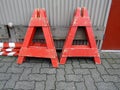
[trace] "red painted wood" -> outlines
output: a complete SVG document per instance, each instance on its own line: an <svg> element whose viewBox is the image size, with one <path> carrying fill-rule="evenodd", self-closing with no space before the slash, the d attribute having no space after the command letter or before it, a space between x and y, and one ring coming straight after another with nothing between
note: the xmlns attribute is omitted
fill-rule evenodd
<svg viewBox="0 0 120 90"><path fill-rule="evenodd" d="M37 57L46 58L50 58L52 63L53 67L58 67L58 59L56 51L53 40L50 30L50 28L46 15L46 11L43 9L36 9L33 13L33 14L30 21L28 29L25 36L24 41L19 53L17 62L18 64L22 64L23 62L24 60L25 62L25 57ZM46 44L43 43L42 45L44 46L35 45L34 44L32 45L31 45L34 35L35 35L36 27L42 27L42 30L45 38ZM41 45L41 43L39 44Z"/></svg>
<svg viewBox="0 0 120 90"><path fill-rule="evenodd" d="M94 57L94 60L96 64L101 64L101 62L97 48L94 36L93 34L92 27L89 16L87 11L88 10L84 8L80 9L82 8L77 8L72 22L71 26L66 39L62 52L62 54L60 60L60 64L65 64L67 59L67 57ZM87 37L89 44L90 45L72 45L72 41L73 42L78 26L79 27L81 26L87 28L85 29Z"/></svg>
<svg viewBox="0 0 120 90"><path fill-rule="evenodd" d="M112 3L110 12L109 16L106 30L103 42L102 49L103 50L120 50L120 39L119 41L120 37L120 0L112 0Z"/></svg>

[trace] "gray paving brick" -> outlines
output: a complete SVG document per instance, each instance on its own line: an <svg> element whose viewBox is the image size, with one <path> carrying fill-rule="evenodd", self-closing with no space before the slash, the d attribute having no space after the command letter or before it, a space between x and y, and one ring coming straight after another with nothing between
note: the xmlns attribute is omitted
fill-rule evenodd
<svg viewBox="0 0 120 90"><path fill-rule="evenodd" d="M106 59L102 59L102 64L103 64L105 68L112 68L110 64L108 63Z"/></svg>
<svg viewBox="0 0 120 90"><path fill-rule="evenodd" d="M107 72L108 70L109 74L113 75L117 74L115 75L120 75L120 69L108 69Z"/></svg>
<svg viewBox="0 0 120 90"><path fill-rule="evenodd" d="M113 53L116 54L117 58L120 58L120 53Z"/></svg>
<svg viewBox="0 0 120 90"><path fill-rule="evenodd" d="M18 82L18 80L20 76L19 74L12 74L12 75L11 79L8 80L4 88L8 88L11 89L9 88L14 89L14 87L17 80Z"/></svg>
<svg viewBox="0 0 120 90"><path fill-rule="evenodd" d="M96 65L97 69L100 73L101 74L108 74L108 73L103 65Z"/></svg>
<svg viewBox="0 0 120 90"><path fill-rule="evenodd" d="M57 81L65 81L65 70L63 69L57 69L57 73L56 78L57 76Z"/></svg>
<svg viewBox="0 0 120 90"><path fill-rule="evenodd" d="M5 86L6 81L0 81L0 89L3 90L4 84Z"/></svg>
<svg viewBox="0 0 120 90"><path fill-rule="evenodd" d="M44 74L30 74L29 77L30 80L41 81L46 80L46 75Z"/></svg>
<svg viewBox="0 0 120 90"><path fill-rule="evenodd" d="M100 82L98 83L96 83L96 85L98 89L99 90L118 90L115 86L114 84L109 82L110 83Z"/></svg>
<svg viewBox="0 0 120 90"><path fill-rule="evenodd" d="M15 89L21 89L25 90L32 89L33 90L35 86L34 87L35 82L33 81L29 82L31 81L18 81L17 83L16 81Z"/></svg>
<svg viewBox="0 0 120 90"><path fill-rule="evenodd" d="M0 60L4 59L6 56L0 56Z"/></svg>
<svg viewBox="0 0 120 90"><path fill-rule="evenodd" d="M83 68L87 69L86 68L90 69L94 68L93 69L97 67L93 64L80 64L82 68Z"/></svg>
<svg viewBox="0 0 120 90"><path fill-rule="evenodd" d="M0 69L3 65L4 67L4 63L0 63Z"/></svg>
<svg viewBox="0 0 120 90"><path fill-rule="evenodd" d="M83 82L79 82L81 83L77 83L75 84L77 88L77 90L87 90L86 86L85 88L85 83Z"/></svg>
<svg viewBox="0 0 120 90"><path fill-rule="evenodd" d="M72 64L65 64L65 68L68 69L72 69L73 68Z"/></svg>
<svg viewBox="0 0 120 90"><path fill-rule="evenodd" d="M48 74L55 74L56 73L56 69L54 68L42 68L41 71L41 73Z"/></svg>
<svg viewBox="0 0 120 90"><path fill-rule="evenodd" d="M69 58L66 62L66 64L71 64L72 62L73 61Z"/></svg>
<svg viewBox="0 0 120 90"><path fill-rule="evenodd" d="M83 75L87 74L90 74L89 70L87 69L73 69L76 75L77 74L85 74Z"/></svg>
<svg viewBox="0 0 120 90"><path fill-rule="evenodd" d="M100 58L102 58L100 59L105 58L104 54L102 53L100 53Z"/></svg>
<svg viewBox="0 0 120 90"><path fill-rule="evenodd" d="M36 64L36 63L24 62L23 64L19 65L19 67L28 68L33 68Z"/></svg>
<svg viewBox="0 0 120 90"><path fill-rule="evenodd" d="M43 81L41 82L36 82L35 86L35 90L44 90L45 88L45 82Z"/></svg>
<svg viewBox="0 0 120 90"><path fill-rule="evenodd" d="M50 89L55 90L55 83L56 79L55 75L47 75L46 87L45 90L52 90Z"/></svg>
<svg viewBox="0 0 120 90"><path fill-rule="evenodd" d="M80 64L79 63L75 64L76 63L72 64L73 66L73 68L80 68Z"/></svg>
<svg viewBox="0 0 120 90"><path fill-rule="evenodd" d="M65 75L66 79L66 81L74 81L72 82L77 81L78 82L83 81L82 75Z"/></svg>
<svg viewBox="0 0 120 90"><path fill-rule="evenodd" d="M57 82L56 85L56 90L76 90L75 86L73 82Z"/></svg>
<svg viewBox="0 0 120 90"><path fill-rule="evenodd" d="M111 58L110 58L111 59L106 59L108 63L113 64L117 62L113 59Z"/></svg>
<svg viewBox="0 0 120 90"><path fill-rule="evenodd" d="M109 56L113 58L118 58L117 54L115 53L109 53Z"/></svg>
<svg viewBox="0 0 120 90"><path fill-rule="evenodd" d="M73 62L72 61L73 68L80 68L80 61L77 59L72 60Z"/></svg>
<svg viewBox="0 0 120 90"><path fill-rule="evenodd" d="M10 73L22 73L24 69L25 68L21 68L13 66L9 68L8 68L7 72Z"/></svg>
<svg viewBox="0 0 120 90"><path fill-rule="evenodd" d="M42 63L42 69L44 67L49 68L50 66L50 64L46 63Z"/></svg>
<svg viewBox="0 0 120 90"><path fill-rule="evenodd" d="M16 59L16 57L7 57L7 56L3 58L2 61L3 62L14 62Z"/></svg>
<svg viewBox="0 0 120 90"><path fill-rule="evenodd" d="M32 69L32 73L40 73L41 64L40 63L35 65L34 66Z"/></svg>
<svg viewBox="0 0 120 90"><path fill-rule="evenodd" d="M94 81L90 75L86 75L82 76L84 77L86 88L87 86L87 90L96 90L97 89L94 83Z"/></svg>
<svg viewBox="0 0 120 90"><path fill-rule="evenodd" d="M120 64L120 59L114 59L114 61L118 64Z"/></svg>
<svg viewBox="0 0 120 90"><path fill-rule="evenodd" d="M79 58L80 64L86 64L87 62L85 58Z"/></svg>
<svg viewBox="0 0 120 90"><path fill-rule="evenodd" d="M115 83L115 85L118 89L119 90L120 90L120 81L119 83Z"/></svg>
<svg viewBox="0 0 120 90"><path fill-rule="evenodd" d="M112 58L108 52L104 52L106 53L103 53L106 59L107 58Z"/></svg>
<svg viewBox="0 0 120 90"><path fill-rule="evenodd" d="M71 68L65 68L65 73L68 74L74 74L73 69Z"/></svg>
<svg viewBox="0 0 120 90"><path fill-rule="evenodd" d="M103 78L105 82L120 82L120 77L119 79L118 75L110 76L112 75L102 75L102 79Z"/></svg>
<svg viewBox="0 0 120 90"><path fill-rule="evenodd" d="M31 68L25 68L21 76L20 75L20 80L28 80L30 78L28 76L31 72Z"/></svg>
<svg viewBox="0 0 120 90"><path fill-rule="evenodd" d="M9 80L11 76L11 74L4 73L0 73L0 80Z"/></svg>
<svg viewBox="0 0 120 90"><path fill-rule="evenodd" d="M112 64L112 67L116 69L120 69L120 64Z"/></svg>
<svg viewBox="0 0 120 90"><path fill-rule="evenodd" d="M6 72L9 67L10 67L11 63L1 63L3 66L0 67L0 72Z"/></svg>
<svg viewBox="0 0 120 90"><path fill-rule="evenodd" d="M92 73L92 78L93 78L95 82L100 82L104 80L102 79L99 72L95 69L90 69L91 75Z"/></svg>
<svg viewBox="0 0 120 90"><path fill-rule="evenodd" d="M61 69L66 67L64 66L66 65L59 65L59 69L60 67Z"/></svg>

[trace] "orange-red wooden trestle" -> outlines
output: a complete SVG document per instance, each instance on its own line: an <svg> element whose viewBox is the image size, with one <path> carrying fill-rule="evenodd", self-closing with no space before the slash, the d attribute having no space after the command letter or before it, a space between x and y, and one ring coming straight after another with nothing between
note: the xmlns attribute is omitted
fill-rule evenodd
<svg viewBox="0 0 120 90"><path fill-rule="evenodd" d="M90 16L89 18L88 12L86 8L77 8L75 12L73 20L68 33L66 40L64 44L64 45L61 56L60 60L60 64L65 64L67 59L67 57L94 57L94 60L96 64L100 64L101 62L99 54L97 48L95 40L93 33L92 26L90 20ZM87 35L87 39L89 44L87 45L72 45L72 43L74 39L78 27L85 27L86 35Z"/></svg>
<svg viewBox="0 0 120 90"><path fill-rule="evenodd" d="M32 15L32 17L30 21L28 29L25 36L24 41L19 53L17 62L18 64L22 64L23 62L24 60L25 62L25 57L37 57L46 58L50 58L52 63L53 67L58 67L58 59L56 51L53 40L51 33L50 28L46 14L46 13L45 9L35 9ZM36 28L37 27L41 27L45 38L46 44L42 46L34 45L30 45L30 44L32 41L35 34Z"/></svg>

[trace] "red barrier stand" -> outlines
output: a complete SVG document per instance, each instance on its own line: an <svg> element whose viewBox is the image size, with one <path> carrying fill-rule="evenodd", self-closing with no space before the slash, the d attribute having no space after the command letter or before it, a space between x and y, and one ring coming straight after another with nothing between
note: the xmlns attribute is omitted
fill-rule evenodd
<svg viewBox="0 0 120 90"><path fill-rule="evenodd" d="M25 36L24 41L19 53L17 62L18 64L22 64L23 62L24 60L25 62L25 57L34 57L47 58L51 58L51 60L53 67L58 67L58 60L56 51L53 40L51 33L50 28L47 17L46 16L46 11L43 9L35 9L31 18L28 29ZM36 29L36 27L41 27L45 38L46 44L39 43L41 44L39 45L32 45L31 43L35 33Z"/></svg>
<svg viewBox="0 0 120 90"><path fill-rule="evenodd" d="M80 9L82 8L77 8L74 16L72 24L69 30L68 36L67 37L63 48L61 57L60 62L60 64L65 64L66 62L67 57L94 57L94 60L96 64L101 64L100 56L99 55L96 44L93 32L92 27L88 13L86 9L84 8ZM72 43L76 33L78 27L84 27L86 28L85 32L86 30L87 39L89 44L87 45L72 45Z"/></svg>

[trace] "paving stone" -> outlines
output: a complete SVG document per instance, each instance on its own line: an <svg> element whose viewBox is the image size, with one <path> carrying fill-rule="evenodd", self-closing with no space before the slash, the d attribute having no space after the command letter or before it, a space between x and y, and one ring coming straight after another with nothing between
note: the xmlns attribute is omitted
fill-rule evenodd
<svg viewBox="0 0 120 90"><path fill-rule="evenodd" d="M3 90L4 84L5 86L6 81L0 81L0 89Z"/></svg>
<svg viewBox="0 0 120 90"><path fill-rule="evenodd" d="M11 74L5 73L0 73L0 80L9 80L11 76Z"/></svg>
<svg viewBox="0 0 120 90"><path fill-rule="evenodd" d="M35 89L36 90L44 90L45 88L45 82L43 81L41 82L36 82Z"/></svg>
<svg viewBox="0 0 120 90"><path fill-rule="evenodd" d="M87 69L86 68L90 69L94 68L93 69L97 67L93 64L80 64L82 68L83 68Z"/></svg>
<svg viewBox="0 0 120 90"><path fill-rule="evenodd" d="M114 75L120 75L120 69L108 69L107 72L108 70L109 74Z"/></svg>
<svg viewBox="0 0 120 90"><path fill-rule="evenodd" d="M64 66L66 65L59 65L59 69L60 67L61 69L66 67Z"/></svg>
<svg viewBox="0 0 120 90"><path fill-rule="evenodd" d="M118 90L113 83L109 82L110 83L100 82L98 83L96 83L96 85L98 89L99 90Z"/></svg>
<svg viewBox="0 0 120 90"><path fill-rule="evenodd" d="M75 82L57 82L56 85L56 90L76 90L74 83Z"/></svg>
<svg viewBox="0 0 120 90"><path fill-rule="evenodd" d="M108 63L106 59L102 59L102 64L103 64L105 68L112 68L110 64Z"/></svg>
<svg viewBox="0 0 120 90"><path fill-rule="evenodd" d="M2 60L2 62L14 62L16 59L16 57L4 57Z"/></svg>
<svg viewBox="0 0 120 90"><path fill-rule="evenodd" d="M74 81L72 82L77 81L78 82L79 80L79 82L82 81L83 81L82 75L65 75L66 79L66 81Z"/></svg>
<svg viewBox="0 0 120 90"><path fill-rule="evenodd" d="M119 90L120 90L120 81L119 83L115 83L115 85L118 89Z"/></svg>
<svg viewBox="0 0 120 90"><path fill-rule="evenodd" d="M104 54L102 53L100 53L100 58L102 58L100 59L105 58Z"/></svg>
<svg viewBox="0 0 120 90"><path fill-rule="evenodd" d="M102 75L102 79L103 78L105 82L120 82L120 77L119 79L118 75L110 76L112 75Z"/></svg>
<svg viewBox="0 0 120 90"><path fill-rule="evenodd" d="M19 74L12 74L12 75L11 79L8 80L4 88L8 88L11 89L9 88L14 89L14 87L17 80L18 82L18 80L20 76Z"/></svg>
<svg viewBox="0 0 120 90"><path fill-rule="evenodd" d="M72 62L72 60L70 60L70 57L66 62L66 64L71 64Z"/></svg>
<svg viewBox="0 0 120 90"><path fill-rule="evenodd" d="M68 69L72 69L73 68L72 64L65 64L65 68Z"/></svg>
<svg viewBox="0 0 120 90"><path fill-rule="evenodd" d="M96 65L97 69L100 73L101 74L108 74L108 73L103 65Z"/></svg>
<svg viewBox="0 0 120 90"><path fill-rule="evenodd" d="M30 78L28 76L31 72L31 68L25 68L20 78L20 80L28 80Z"/></svg>
<svg viewBox="0 0 120 90"><path fill-rule="evenodd" d="M46 87L45 90L52 90L50 89L55 90L55 83L56 79L55 75L47 75Z"/></svg>
<svg viewBox="0 0 120 90"><path fill-rule="evenodd" d="M80 63L81 64L86 64L87 63L86 58L81 58L79 59Z"/></svg>
<svg viewBox="0 0 120 90"><path fill-rule="evenodd" d="M65 68L65 73L68 74L74 74L73 69L71 68Z"/></svg>
<svg viewBox="0 0 120 90"><path fill-rule="evenodd" d="M54 68L42 68L41 71L41 73L48 74L55 74L56 73L56 69Z"/></svg>
<svg viewBox="0 0 120 90"><path fill-rule="evenodd" d="M73 68L80 68L80 61L77 59L72 60L73 62L72 61Z"/></svg>
<svg viewBox="0 0 120 90"><path fill-rule="evenodd" d="M42 69L44 67L49 68L50 66L50 64L46 63L42 63Z"/></svg>
<svg viewBox="0 0 120 90"><path fill-rule="evenodd" d="M4 63L0 63L0 69L3 65L4 67Z"/></svg>
<svg viewBox="0 0 120 90"><path fill-rule="evenodd" d="M120 58L120 53L113 53L116 54L117 58Z"/></svg>
<svg viewBox="0 0 120 90"><path fill-rule="evenodd" d="M96 90L97 89L94 83L94 81L90 75L86 75L82 76L84 77L86 88L87 86L87 90Z"/></svg>
<svg viewBox="0 0 120 90"><path fill-rule="evenodd" d="M83 82L79 82L81 83L77 83L75 84L77 88L77 90L87 90L86 86L85 88L85 83Z"/></svg>
<svg viewBox="0 0 120 90"><path fill-rule="evenodd" d="M24 62L23 64L19 65L19 67L28 68L33 68L36 64L36 63Z"/></svg>
<svg viewBox="0 0 120 90"><path fill-rule="evenodd" d="M120 59L114 59L114 61L118 64L120 64Z"/></svg>
<svg viewBox="0 0 120 90"><path fill-rule="evenodd" d="M72 64L73 66L73 68L80 68L80 64L79 63L75 64L76 63Z"/></svg>
<svg viewBox="0 0 120 90"><path fill-rule="evenodd" d="M116 69L120 69L120 64L112 64L112 67Z"/></svg>
<svg viewBox="0 0 120 90"><path fill-rule="evenodd" d="M9 67L10 67L11 63L1 63L3 66L0 67L0 72L6 72Z"/></svg>
<svg viewBox="0 0 120 90"><path fill-rule="evenodd" d="M29 77L30 80L41 81L46 80L46 75L44 74L30 74Z"/></svg>
<svg viewBox="0 0 120 90"><path fill-rule="evenodd" d="M57 75L56 73L57 81L65 81L65 70L63 69L57 69Z"/></svg>
<svg viewBox="0 0 120 90"><path fill-rule="evenodd" d="M1 60L5 58L7 56L0 56L0 63L1 61Z"/></svg>
<svg viewBox="0 0 120 90"><path fill-rule="evenodd" d="M106 59L107 58L112 58L108 52L104 52L106 53L103 53Z"/></svg>
<svg viewBox="0 0 120 90"><path fill-rule="evenodd" d="M12 65L12 67L8 68L7 72L10 73L22 73L24 69L24 68L13 67Z"/></svg>
<svg viewBox="0 0 120 90"><path fill-rule="evenodd" d="M77 74L85 74L83 75L87 74L90 74L89 70L87 69L73 69L76 75Z"/></svg>
<svg viewBox="0 0 120 90"><path fill-rule="evenodd" d="M93 59L89 58L85 61L89 64L94 64L94 62L93 58L91 58Z"/></svg>
<svg viewBox="0 0 120 90"><path fill-rule="evenodd" d="M36 64L32 69L32 73L40 73L41 64L39 63L40 64Z"/></svg>
<svg viewBox="0 0 120 90"><path fill-rule="evenodd" d="M113 64L117 62L113 59L106 59L108 63L109 62L111 64Z"/></svg>
<svg viewBox="0 0 120 90"><path fill-rule="evenodd" d="M115 59L116 58L118 58L116 53L109 53L109 56Z"/></svg>
<svg viewBox="0 0 120 90"><path fill-rule="evenodd" d="M92 78L93 78L95 82L100 82L104 80L102 79L99 72L95 69L90 69L91 75L92 73Z"/></svg>
<svg viewBox="0 0 120 90"><path fill-rule="evenodd" d="M25 90L32 89L33 90L35 86L34 87L35 82L33 81L29 82L31 81L18 81L17 83L16 81L15 89L21 89Z"/></svg>

